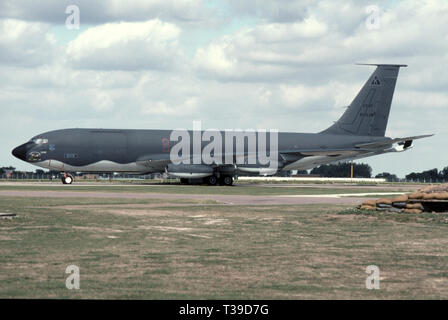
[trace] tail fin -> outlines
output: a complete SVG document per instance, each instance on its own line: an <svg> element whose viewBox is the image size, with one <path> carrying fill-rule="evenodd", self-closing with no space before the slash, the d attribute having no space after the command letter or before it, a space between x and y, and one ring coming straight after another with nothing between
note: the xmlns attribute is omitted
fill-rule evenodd
<svg viewBox="0 0 448 320"><path fill-rule="evenodd" d="M384 136L386 130L392 99L399 70L400 67L406 67L407 65L368 64L367 64L365 65L373 65L377 67L358 94L338 121L320 133L372 136Z"/></svg>

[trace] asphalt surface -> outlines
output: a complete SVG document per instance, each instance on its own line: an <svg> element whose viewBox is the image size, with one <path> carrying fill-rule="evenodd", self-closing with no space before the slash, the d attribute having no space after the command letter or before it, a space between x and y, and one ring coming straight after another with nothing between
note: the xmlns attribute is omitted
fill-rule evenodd
<svg viewBox="0 0 448 320"><path fill-rule="evenodd" d="M0 196L18 197L51 198L111 198L134 199L155 199L159 200L184 199L209 200L214 200L224 204L245 205L279 205L286 204L290 205L297 204L310 204L314 203L333 204L360 204L366 197L343 197L332 194L326 195L315 195L309 196L305 195L289 196L265 196L243 195L228 195L206 194L175 194L153 193L142 193L122 192L118 193L112 192L89 192L84 191L80 192L70 191L41 191L19 190L0 190Z"/></svg>
<svg viewBox="0 0 448 320"><path fill-rule="evenodd" d="M0 190L0 196L40 198L112 198L135 199L146 199L167 200L168 205L169 200L180 199L211 200L215 200L222 204L235 205L286 205L309 204L344 204L353 205L360 204L368 196L374 194L381 196L377 191L382 190L381 195L393 195L397 189L410 192L422 187L421 185L392 185L388 184L372 185L360 185L347 183L333 184L321 184L308 183L304 184L237 184L231 188L260 187L268 187L289 188L293 187L308 188L330 189L333 190L350 188L365 191L361 194L331 194L309 195L231 195L209 194L186 194L129 192L85 191L77 191L66 189L62 191L42 190ZM138 186L149 188L155 186L159 187L170 186L174 184L163 184L101 183L77 181L75 186L79 187L90 186L112 187L113 186ZM52 182L9 182L5 181L0 183L0 186L60 186L60 183Z"/></svg>

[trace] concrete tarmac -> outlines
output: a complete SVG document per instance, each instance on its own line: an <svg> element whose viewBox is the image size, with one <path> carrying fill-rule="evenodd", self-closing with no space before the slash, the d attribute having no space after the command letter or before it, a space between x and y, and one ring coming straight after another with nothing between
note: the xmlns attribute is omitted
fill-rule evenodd
<svg viewBox="0 0 448 320"><path fill-rule="evenodd" d="M326 204L360 204L366 197L354 196L350 194L349 198L342 195L327 194L329 195L317 195L277 196L233 195L203 194L177 194L129 192L98 192L94 191L90 192L86 191L79 192L73 191L49 191L13 190L0 190L0 196L39 198L113 198L136 199L154 199L158 200L185 199L208 200L215 200L222 204L245 205L284 205L307 204L319 203Z"/></svg>

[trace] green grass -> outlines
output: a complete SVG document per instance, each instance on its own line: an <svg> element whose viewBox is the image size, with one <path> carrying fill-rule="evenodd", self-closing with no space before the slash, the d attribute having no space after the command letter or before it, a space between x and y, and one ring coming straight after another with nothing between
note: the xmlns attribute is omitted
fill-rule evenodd
<svg viewBox="0 0 448 320"><path fill-rule="evenodd" d="M187 198L189 193L227 191L261 195L290 188L230 188L192 186L168 188L164 186L156 192L174 192L185 191L186 199L164 201L140 199L50 198L0 197L0 212L13 212L19 215L14 219L0 219L0 298L42 298L197 299L372 299L448 299L448 283L446 269L448 258L446 251L448 245L446 215L425 214L419 215L398 215L366 212L339 205L221 206ZM379 265L382 279L379 290L365 290L366 266L371 264ZM69 290L65 288L65 268L72 264L78 265L81 275L81 290ZM119 192L123 190L135 192L155 192L153 186L133 188L93 187L88 191ZM328 189L293 188L295 192L318 192L329 193ZM87 191L87 187L69 188L59 185L56 189Z"/></svg>

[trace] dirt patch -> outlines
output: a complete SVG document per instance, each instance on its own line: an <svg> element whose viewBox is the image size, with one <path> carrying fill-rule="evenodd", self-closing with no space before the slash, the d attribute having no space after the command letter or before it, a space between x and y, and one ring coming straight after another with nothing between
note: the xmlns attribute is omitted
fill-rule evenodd
<svg viewBox="0 0 448 320"><path fill-rule="evenodd" d="M93 210L93 212L102 213L107 213L119 215L136 216L166 216L167 214L178 215L179 213L180 212L162 210L158 210L154 209L150 210L134 209L109 209L101 210L95 209L97 210Z"/></svg>
<svg viewBox="0 0 448 320"><path fill-rule="evenodd" d="M13 238L9 236L0 235L0 241L19 241L23 239L17 238Z"/></svg>
<svg viewBox="0 0 448 320"><path fill-rule="evenodd" d="M119 233L123 232L123 230L107 228L93 227L71 226L73 227L71 228L78 230L82 230L94 232L109 233Z"/></svg>
<svg viewBox="0 0 448 320"><path fill-rule="evenodd" d="M186 232L191 231L194 229L192 228L178 227L160 226L139 226L138 229L150 230L153 229L164 231L171 231Z"/></svg>

